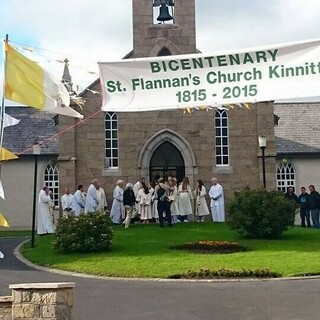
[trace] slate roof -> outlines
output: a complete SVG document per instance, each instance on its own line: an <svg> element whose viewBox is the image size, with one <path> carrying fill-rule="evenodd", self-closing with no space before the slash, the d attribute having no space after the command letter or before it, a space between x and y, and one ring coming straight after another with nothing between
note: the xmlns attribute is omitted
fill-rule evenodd
<svg viewBox="0 0 320 320"><path fill-rule="evenodd" d="M42 112L30 107L10 107L6 107L6 113L21 121L19 124L14 126L8 127L4 129L4 147L9 150L17 154L20 153L33 146L35 142L39 143L47 139L58 132L58 127L55 123L54 119L55 115ZM58 139L56 138L41 145L41 155L58 155ZM32 154L32 149L23 154Z"/></svg>
<svg viewBox="0 0 320 320"><path fill-rule="evenodd" d="M316 103L293 103L279 104L281 103L274 104L274 114L280 117L278 122L278 126L275 126L275 130L276 150L278 154L305 155L320 154L320 102Z"/></svg>

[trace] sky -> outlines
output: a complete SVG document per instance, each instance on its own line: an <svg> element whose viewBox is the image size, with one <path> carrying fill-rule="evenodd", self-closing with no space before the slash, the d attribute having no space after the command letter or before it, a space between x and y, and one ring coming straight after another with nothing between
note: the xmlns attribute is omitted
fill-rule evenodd
<svg viewBox="0 0 320 320"><path fill-rule="evenodd" d="M119 60L132 49L132 0L118 0L114 1L98 0L0 0L0 27L2 40L8 34L9 40L31 59L39 61L42 66L61 78L64 64L58 61L68 58L70 62L70 71L74 85L79 92L98 78L97 61L112 61ZM320 38L320 1L313 0L196 0L197 48L204 53L274 44ZM1 80L4 72L0 71ZM33 47L33 51L25 50ZM1 52L0 60L3 61Z"/></svg>

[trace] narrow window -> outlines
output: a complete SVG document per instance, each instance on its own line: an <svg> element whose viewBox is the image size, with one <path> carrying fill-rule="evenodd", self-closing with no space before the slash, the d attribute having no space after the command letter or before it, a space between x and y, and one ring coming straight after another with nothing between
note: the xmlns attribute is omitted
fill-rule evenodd
<svg viewBox="0 0 320 320"><path fill-rule="evenodd" d="M277 168L277 187L278 191L288 192L287 191L287 187L291 186L295 189L295 170L293 164L289 161L290 162L284 161L286 162L281 162Z"/></svg>
<svg viewBox="0 0 320 320"><path fill-rule="evenodd" d="M111 112L107 113L106 112L105 121L105 168L118 168L118 121L116 113Z"/></svg>
<svg viewBox="0 0 320 320"><path fill-rule="evenodd" d="M59 177L58 164L57 160L50 160L45 169L44 176L44 185L49 187L49 188L52 192L53 199L54 205L55 207L59 207Z"/></svg>
<svg viewBox="0 0 320 320"><path fill-rule="evenodd" d="M217 110L215 114L215 140L216 162L216 166L229 166L229 147L228 124L228 114L226 110Z"/></svg>

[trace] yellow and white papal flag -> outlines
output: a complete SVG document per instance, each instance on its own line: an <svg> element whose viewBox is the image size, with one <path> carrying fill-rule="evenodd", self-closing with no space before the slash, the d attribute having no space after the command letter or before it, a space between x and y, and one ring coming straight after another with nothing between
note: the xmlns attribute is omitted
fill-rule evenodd
<svg viewBox="0 0 320 320"><path fill-rule="evenodd" d="M11 160L18 159L18 156L17 156L13 153L6 149L2 147L0 147L0 161L6 161Z"/></svg>
<svg viewBox="0 0 320 320"><path fill-rule="evenodd" d="M21 103L27 106L33 107L46 112L64 115L82 119L83 117L80 113L69 107L70 103L69 93L63 84L57 79L46 71L35 62L29 59L20 53L7 43L4 41L4 48L6 52L5 79L5 98Z"/></svg>
<svg viewBox="0 0 320 320"><path fill-rule="evenodd" d="M7 221L1 212L0 213L0 226L9 228L10 227Z"/></svg>

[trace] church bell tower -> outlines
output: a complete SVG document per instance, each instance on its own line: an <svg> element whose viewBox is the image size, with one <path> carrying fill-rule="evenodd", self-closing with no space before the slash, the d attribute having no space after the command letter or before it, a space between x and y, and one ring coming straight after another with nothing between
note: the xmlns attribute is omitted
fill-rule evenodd
<svg viewBox="0 0 320 320"><path fill-rule="evenodd" d="M196 52L195 8L195 0L133 0L132 4L133 8L133 54L130 58L150 57L152 56L167 55L188 54Z"/></svg>

